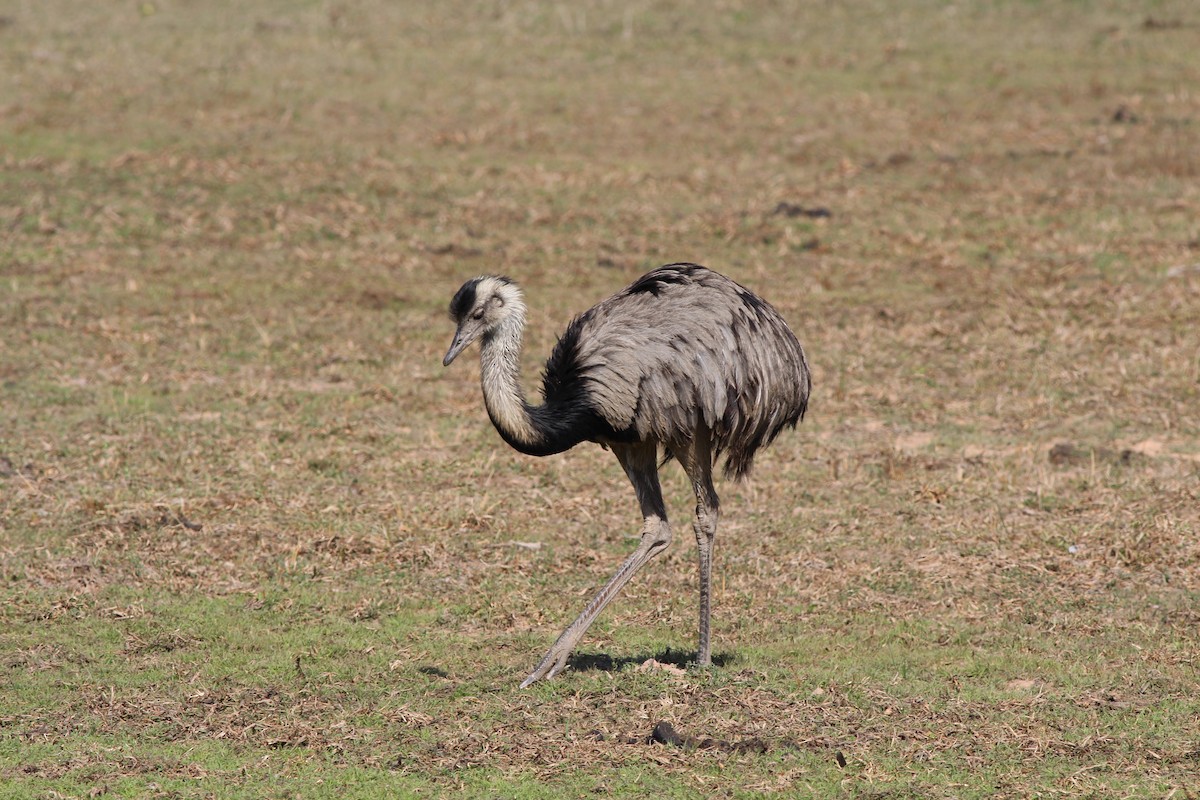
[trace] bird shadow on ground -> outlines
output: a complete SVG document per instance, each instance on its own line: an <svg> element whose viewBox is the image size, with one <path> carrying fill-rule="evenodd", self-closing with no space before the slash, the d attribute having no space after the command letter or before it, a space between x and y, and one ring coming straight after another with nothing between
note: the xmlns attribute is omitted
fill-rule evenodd
<svg viewBox="0 0 1200 800"><path fill-rule="evenodd" d="M697 652L690 650L677 650L668 648L654 653L644 653L636 655L615 657L605 653L577 653L569 656L568 665L572 670L587 671L595 670L607 672L617 672L628 666L637 666L652 658L662 664L668 664L685 669L696 665ZM714 653L711 658L713 667L724 667L737 661L734 653Z"/></svg>

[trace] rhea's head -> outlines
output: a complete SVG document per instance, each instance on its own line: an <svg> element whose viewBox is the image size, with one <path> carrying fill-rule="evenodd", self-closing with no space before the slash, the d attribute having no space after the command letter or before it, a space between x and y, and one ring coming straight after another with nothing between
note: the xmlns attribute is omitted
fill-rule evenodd
<svg viewBox="0 0 1200 800"><path fill-rule="evenodd" d="M450 317L458 325L453 341L443 360L443 365L449 365L461 351L481 336L489 335L503 326L505 322L515 323L518 330L524 323L525 307L521 290L514 282L505 277L488 275L473 278L464 283L451 300L449 309Z"/></svg>

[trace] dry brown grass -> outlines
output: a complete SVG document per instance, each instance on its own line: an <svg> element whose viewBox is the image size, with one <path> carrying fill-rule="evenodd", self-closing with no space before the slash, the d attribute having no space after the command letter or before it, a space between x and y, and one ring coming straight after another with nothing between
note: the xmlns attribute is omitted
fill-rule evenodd
<svg viewBox="0 0 1200 800"><path fill-rule="evenodd" d="M1200 20L1185 2L1133 14L1117 3L713 8L701 12L660 4L547 7L458 2L423 11L382 3L262 3L231 13L170 1L95 8L49 2L0 13L0 315L0 571L4 584L0 778L29 795L221 796L233 781L247 796L342 793L762 795L774 792L879 796L1163 795L1196 792L1195 679L1200 581L1200 155L1200 72L1193 57ZM521 280L531 304L528 379L569 317L659 262L704 262L759 290L789 318L812 356L816 385L809 419L762 458L752 483L722 487L714 673L629 669L647 658L685 664L694 633L694 568L688 529L594 628L572 672L528 693L516 681L627 549L636 523L632 496L610 456L593 447L539 461L506 451L486 422L473 369L438 364L451 331L443 308L462 278L490 270ZM727 747L673 748L644 743L658 719ZM687 520L687 485L668 469L676 520Z"/></svg>

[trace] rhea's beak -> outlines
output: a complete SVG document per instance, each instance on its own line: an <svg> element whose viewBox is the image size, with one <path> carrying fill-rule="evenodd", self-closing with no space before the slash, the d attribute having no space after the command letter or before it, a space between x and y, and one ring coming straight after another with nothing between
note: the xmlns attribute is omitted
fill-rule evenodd
<svg viewBox="0 0 1200 800"><path fill-rule="evenodd" d="M477 338L480 332L478 328L469 324L469 321L464 321L464 323L459 325L452 342L443 360L443 366L447 366L468 346Z"/></svg>

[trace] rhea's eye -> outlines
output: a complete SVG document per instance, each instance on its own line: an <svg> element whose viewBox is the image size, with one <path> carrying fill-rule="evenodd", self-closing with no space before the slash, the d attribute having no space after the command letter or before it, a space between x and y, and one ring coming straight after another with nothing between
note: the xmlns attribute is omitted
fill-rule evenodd
<svg viewBox="0 0 1200 800"><path fill-rule="evenodd" d="M475 310L472 314L472 318L476 320L482 319L484 312L482 308Z"/></svg>

